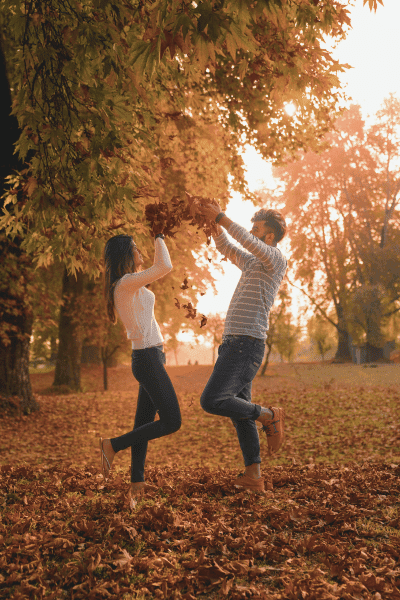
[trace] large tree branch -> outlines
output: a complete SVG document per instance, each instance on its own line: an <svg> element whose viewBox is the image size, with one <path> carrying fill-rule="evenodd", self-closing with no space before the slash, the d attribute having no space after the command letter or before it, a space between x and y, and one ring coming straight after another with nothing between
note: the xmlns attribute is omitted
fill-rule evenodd
<svg viewBox="0 0 400 600"><path fill-rule="evenodd" d="M320 312L325 318L327 320L339 331L343 331L343 329L339 327L337 323L336 323L328 316L326 312L307 292L298 286L291 282L287 276L286 277L287 281L288 279L289 284L302 292L312 303Z"/></svg>
<svg viewBox="0 0 400 600"><path fill-rule="evenodd" d="M335 302L336 296L336 279L332 273L331 269L331 265L329 263L329 253L327 247L326 239L324 229L324 224L322 220L321 225L321 229L322 239L318 237L317 233L315 231L315 236L318 241L318 245L321 253L321 258L324 265L329 286L331 294Z"/></svg>
<svg viewBox="0 0 400 600"><path fill-rule="evenodd" d="M385 313L381 316L386 317L393 315L400 310L400 306L392 311ZM393 303L400 299L400 295L399 293L396 297L391 300L392 304Z"/></svg>
<svg viewBox="0 0 400 600"><path fill-rule="evenodd" d="M384 317L388 317L398 312L399 310L400 312L400 307L399 307L395 309L394 310L383 314L382 316Z"/></svg>
<svg viewBox="0 0 400 600"><path fill-rule="evenodd" d="M339 287L340 291L346 291L347 279L346 275L347 269L345 266L345 262L347 250L346 240L339 228L337 221L333 221L332 218L329 222L331 235L333 243L337 267Z"/></svg>
<svg viewBox="0 0 400 600"><path fill-rule="evenodd" d="M385 211L384 222L381 233L380 247L383 248L385 245L388 233L388 229L390 220L391 219L398 200L397 196L400 190L400 180L395 189L393 196L392 202L390 208L388 208L389 203L390 185L388 181L387 186L387 195L385 207Z"/></svg>
<svg viewBox="0 0 400 600"><path fill-rule="evenodd" d="M359 259L357 250L356 250L354 237L352 233L353 229L351 225L346 222L351 219L351 212L352 200L347 190L346 184L344 182L344 192L349 204L349 211L347 219L340 205L337 205L337 209L342 216L344 225L347 230L347 235L354 258L357 272L359 280L362 285L366 282L362 271L361 266Z"/></svg>
<svg viewBox="0 0 400 600"><path fill-rule="evenodd" d="M101 348L101 353L103 362L105 362L109 360L112 356L118 349L121 346L119 345L118 345L114 347L114 348L109 354L107 351L107 346Z"/></svg>

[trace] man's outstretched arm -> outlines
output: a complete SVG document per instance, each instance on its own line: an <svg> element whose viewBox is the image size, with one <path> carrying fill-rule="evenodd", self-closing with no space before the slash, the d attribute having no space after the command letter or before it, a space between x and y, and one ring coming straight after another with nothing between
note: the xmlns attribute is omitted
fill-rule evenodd
<svg viewBox="0 0 400 600"><path fill-rule="evenodd" d="M217 233L212 233L213 238L220 236L223 231L222 227L218 224L215 224L216 232Z"/></svg>
<svg viewBox="0 0 400 600"><path fill-rule="evenodd" d="M252 255L259 259L267 268L276 268L284 260L282 255L279 250L255 238L255 236L250 234L241 226L230 219L224 214L215 225L221 224L225 229L231 229L230 235L240 243L248 252L244 252L235 246L231 247L235 249L236 258L245 258ZM200 207L200 212L214 222L219 213L223 212L219 204L214 199L213 201ZM234 263L241 268L237 259ZM232 260L230 256L228 258Z"/></svg>
<svg viewBox="0 0 400 600"><path fill-rule="evenodd" d="M212 220L212 234L218 250L235 265L242 269L241 263L241 259L245 259L252 255L246 252L245 252L229 242L225 235L223 243L219 238L224 231L220 224L221 223L226 229L234 222L225 216L220 219L219 223L215 223L215 218L222 210L218 203L214 200L209 203L210 204L200 206L198 210Z"/></svg>
<svg viewBox="0 0 400 600"><path fill-rule="evenodd" d="M218 203L213 199L208 205L204 205L199 207L199 211L203 214L207 216L214 222L216 217L222 210ZM214 225L217 231L216 235L212 233L213 237L218 237L222 232L222 226L226 229L234 222L225 215Z"/></svg>

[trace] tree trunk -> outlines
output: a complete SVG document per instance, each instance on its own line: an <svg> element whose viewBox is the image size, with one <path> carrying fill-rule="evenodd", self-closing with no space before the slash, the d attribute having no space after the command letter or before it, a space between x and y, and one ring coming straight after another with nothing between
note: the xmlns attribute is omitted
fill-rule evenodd
<svg viewBox="0 0 400 600"><path fill-rule="evenodd" d="M101 358L103 365L103 387L104 391L108 391L108 368L110 365L111 359L115 352L119 349L120 345L116 345L110 354L108 351L108 347L106 346L101 348Z"/></svg>
<svg viewBox="0 0 400 600"><path fill-rule="evenodd" d="M382 333L382 304L379 297L377 297L371 301L369 308L369 313L366 322L367 326L366 337L366 363L375 362L385 362L384 351L383 344L384 346L385 340L384 336Z"/></svg>
<svg viewBox="0 0 400 600"><path fill-rule="evenodd" d="M266 346L268 349L267 353L265 357L265 361L262 367L262 369L260 375L260 376L264 376L269 363L269 357L271 353L272 349L272 343L270 344L267 343Z"/></svg>
<svg viewBox="0 0 400 600"><path fill-rule="evenodd" d="M352 357L350 349L350 339L345 322L344 316L344 312L342 307L340 304L336 306L336 311L338 319L337 329L338 335L338 345L337 350L335 356L332 361L332 363L339 363L352 362Z"/></svg>
<svg viewBox="0 0 400 600"><path fill-rule="evenodd" d="M5 408L16 408L13 398L17 397L19 408L25 415L40 409L39 405L35 399L32 391L29 373L29 353L30 339L32 332L33 317L26 298L27 294L26 287L27 279L23 263L19 262L20 268L19 273L23 286L18 293L13 294L6 288L10 283L10 274L4 281L3 276L9 262L10 254L20 249L16 245L4 240L0 245L0 254L7 257L0 270L1 279L4 283L0 288L0 304L2 315L1 329L5 335L0 337L0 392L4 399L2 403ZM7 311L7 305L13 309L18 309L18 315Z"/></svg>
<svg viewBox="0 0 400 600"><path fill-rule="evenodd" d="M391 362L386 360L385 361L384 352L384 348L378 347L376 347L367 342L365 347L366 351L366 363L377 362Z"/></svg>
<svg viewBox="0 0 400 600"><path fill-rule="evenodd" d="M29 414L32 412L40 409L39 405L33 395L29 374L29 348L30 342L29 338L22 341L16 337L13 337L9 346L0 345L0 388L3 396L2 403L6 407L16 407L13 398L17 397L20 410L25 414ZM32 325L32 320L30 323L26 318L21 325L26 326Z"/></svg>
<svg viewBox="0 0 400 600"><path fill-rule="evenodd" d="M324 360L324 353L325 355L324 347L324 343L320 340L319 339L317 343L318 347L319 354L321 357L323 363Z"/></svg>
<svg viewBox="0 0 400 600"><path fill-rule="evenodd" d="M176 362L176 366L179 366L178 361L178 357L177 348L175 348L173 349L174 353Z"/></svg>
<svg viewBox="0 0 400 600"><path fill-rule="evenodd" d="M63 287L62 294L63 304L60 311L59 328L59 342L57 359L53 386L58 386L65 385L76 391L81 389L80 375L82 344L82 336L79 325L73 318L74 314L78 314L78 308L79 298L82 294L84 277L80 271L76 276L68 274L65 267L63 278Z"/></svg>
<svg viewBox="0 0 400 600"><path fill-rule="evenodd" d="M348 332L342 329L338 329L338 345L337 350L335 356L332 361L332 363L339 363L352 362L352 356L349 347L349 343L350 341Z"/></svg>
<svg viewBox="0 0 400 600"><path fill-rule="evenodd" d="M31 388L29 372L29 347L32 330L32 315L27 288L32 271L30 258L21 250L22 239L18 236L12 240L5 235L4 231L0 231L0 391L3 408L16 408L12 397L18 397L19 409L28 414L39 409ZM10 114L12 106L10 87L7 76L5 60L0 37L0 129L1 133L0 154L0 199L6 189L6 177L17 171L22 170L23 166L18 156L14 154L14 145L18 140L20 134L17 119ZM0 212L3 212L3 198L0 202Z"/></svg>
<svg viewBox="0 0 400 600"><path fill-rule="evenodd" d="M108 389L108 375L107 364L107 360L106 358L102 360L103 364L103 387L104 391L107 391Z"/></svg>

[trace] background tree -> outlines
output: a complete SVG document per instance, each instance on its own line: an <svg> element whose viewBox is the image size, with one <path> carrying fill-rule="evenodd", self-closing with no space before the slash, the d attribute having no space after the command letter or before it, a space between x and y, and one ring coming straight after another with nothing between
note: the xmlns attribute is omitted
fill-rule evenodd
<svg viewBox="0 0 400 600"><path fill-rule="evenodd" d="M103 369L103 389L108 391L108 369L111 365L111 359L123 351L131 353L132 346L130 340L127 339L126 335L126 331L122 323L119 321L113 326L109 321L105 321L103 325L104 327L102 338L100 341L100 352Z"/></svg>
<svg viewBox="0 0 400 600"><path fill-rule="evenodd" d="M175 359L176 366L180 365L178 364L178 349L181 343L178 339L177 334L183 330L184 323L173 317L171 317L168 322L162 326L160 324L160 329L165 340L163 345L165 353L173 351Z"/></svg>
<svg viewBox="0 0 400 600"><path fill-rule="evenodd" d="M218 357L217 354L217 347L222 344L222 337L224 329L226 315L217 313L215 314L207 315L207 323L204 329L203 334L207 341L211 341L213 350L212 363L214 365Z"/></svg>
<svg viewBox="0 0 400 600"><path fill-rule="evenodd" d="M400 272L395 257L398 253L399 234L397 206L399 189L398 153L400 148L396 141L400 122L395 120L395 114L400 115L399 102L391 96L377 115L377 123L366 129L358 107L353 107L336 123L336 130L326 137L330 148L319 154L308 152L289 164L276 170L274 174L281 179L284 190L279 197L280 202L284 201L286 213L291 219L290 238L296 276L309 291L302 290L322 316L338 330L338 346L335 361L351 360L349 323L354 320L355 299L360 297L359 288L367 286L364 300L369 297L367 290L373 285L385 290L385 303L370 308L375 316L365 322L365 326L371 326L375 332L366 333L372 346L377 340L376 328L380 329L384 319L398 310ZM330 302L335 306L336 319L331 319L327 313ZM379 294L374 301L381 302Z"/></svg>
<svg viewBox="0 0 400 600"><path fill-rule="evenodd" d="M308 336L311 342L316 348L318 353L321 357L321 360L324 361L325 354L332 348L336 341L332 331L336 330L318 313L312 316L311 316L307 323Z"/></svg>
<svg viewBox="0 0 400 600"><path fill-rule="evenodd" d="M385 338L389 340L396 340L396 348L400 348L400 313L398 312L390 316L385 327Z"/></svg>
<svg viewBox="0 0 400 600"><path fill-rule="evenodd" d="M360 207L360 192L355 188L346 189L346 198L349 208L346 223L352 238L352 248L357 260L358 285L351 298L350 313L349 319L355 338L360 341L360 329L363 330L363 340L366 345L367 362L383 360L383 348L386 340L385 331L389 317L400 310L400 267L398 259L400 248L399 208L400 180L400 102L392 93L384 102L382 108L377 112L375 121L365 134L367 144L373 163L373 170L369 177L364 177L362 183L363 197L361 201L364 231L353 231L354 207Z"/></svg>
<svg viewBox="0 0 400 600"><path fill-rule="evenodd" d="M291 322L291 314L284 314L278 319L274 328L275 342L275 347L280 355L282 362L285 357L290 363L300 344L301 336L301 328Z"/></svg>
<svg viewBox="0 0 400 600"><path fill-rule="evenodd" d="M107 370L111 363L111 359L118 354L124 356L131 354L131 341L127 339L126 330L118 318L116 325L109 321L106 311L103 292L103 281L101 277L94 281L90 281L87 277L84 283L84 289L79 299L79 303L75 303L70 312L70 324L75 334L75 339L98 348L103 368L103 384L104 390L108 390L108 374ZM80 360L77 364L80 373Z"/></svg>
<svg viewBox="0 0 400 600"><path fill-rule="evenodd" d="M58 346L58 329L60 309L62 301L62 278L64 267L55 261L51 266L38 268L35 272L35 285L36 293L32 295L33 317L32 342L30 348L31 359L43 358L48 362L55 362L57 358Z"/></svg>
<svg viewBox="0 0 400 600"><path fill-rule="evenodd" d="M269 315L269 326L266 341L266 351L264 357L264 362L261 368L260 376L264 376L269 363L269 359L273 348L277 345L279 334L279 328L278 324L280 320L284 318L291 305L291 299L286 278L284 278L278 292L278 295L272 308Z"/></svg>
<svg viewBox="0 0 400 600"><path fill-rule="evenodd" d="M66 268L64 270L62 292L62 301L59 318L59 338L58 351L53 386L67 386L74 390L78 391L81 387L80 378L80 370L82 346L83 339L82 335L82 331L77 322L73 320L74 313L79 311L82 307L81 298L84 288L84 274L80 271L75 274L69 274Z"/></svg>

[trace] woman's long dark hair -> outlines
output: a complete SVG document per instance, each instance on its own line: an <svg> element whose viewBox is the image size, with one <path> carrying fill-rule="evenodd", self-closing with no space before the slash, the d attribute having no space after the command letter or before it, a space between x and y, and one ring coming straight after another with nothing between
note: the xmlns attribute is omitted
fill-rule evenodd
<svg viewBox="0 0 400 600"><path fill-rule="evenodd" d="M117 319L115 314L114 297L114 287L116 282L124 275L129 272L133 272L135 267L133 249L133 240L131 236L122 234L112 237L107 241L104 252L105 274L104 294L107 305L107 313L109 318L112 323L116 323Z"/></svg>

